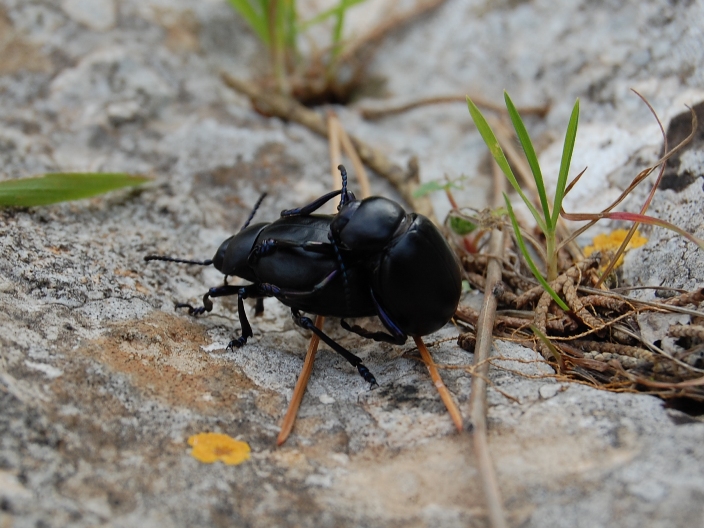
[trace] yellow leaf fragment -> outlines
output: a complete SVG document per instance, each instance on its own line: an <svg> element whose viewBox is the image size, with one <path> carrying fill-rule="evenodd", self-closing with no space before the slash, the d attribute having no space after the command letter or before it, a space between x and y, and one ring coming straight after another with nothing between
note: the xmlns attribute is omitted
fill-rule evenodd
<svg viewBox="0 0 704 528"><path fill-rule="evenodd" d="M218 460L228 465L237 465L249 459L250 457L250 446L245 442L236 440L225 434L217 433L199 433L188 438L188 444L193 447L191 454L194 458L203 463L212 463Z"/></svg>
<svg viewBox="0 0 704 528"><path fill-rule="evenodd" d="M614 253L625 239L628 233L626 229L617 229L608 234L600 234L594 237L591 245L584 248L584 253L587 257L597 251L604 253ZM626 247L626 251L642 246L647 242L647 238L642 237L637 229ZM623 264L623 256L621 256L616 264L617 267Z"/></svg>

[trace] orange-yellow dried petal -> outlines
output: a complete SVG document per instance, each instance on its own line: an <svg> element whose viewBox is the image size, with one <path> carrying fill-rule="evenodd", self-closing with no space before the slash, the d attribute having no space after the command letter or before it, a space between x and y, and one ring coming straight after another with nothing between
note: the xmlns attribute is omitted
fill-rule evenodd
<svg viewBox="0 0 704 528"><path fill-rule="evenodd" d="M193 447L191 455L202 463L212 463L218 460L228 465L237 465L249 459L250 455L250 447L246 442L238 441L225 434L217 433L199 433L188 438L188 444Z"/></svg>
<svg viewBox="0 0 704 528"><path fill-rule="evenodd" d="M585 256L590 256L593 252L598 251L606 253L614 253L625 239L628 233L626 229L617 229L608 234L600 234L594 237L592 244L584 248L584 252ZM637 229L628 244L626 250L634 249L643 245L647 242L647 238L641 236ZM615 266L620 266L623 262L623 256L621 256Z"/></svg>

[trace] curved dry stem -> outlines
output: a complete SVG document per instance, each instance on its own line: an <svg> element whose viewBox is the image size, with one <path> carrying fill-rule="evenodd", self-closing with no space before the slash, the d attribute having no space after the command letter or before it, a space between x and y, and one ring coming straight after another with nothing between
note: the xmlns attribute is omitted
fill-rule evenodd
<svg viewBox="0 0 704 528"><path fill-rule="evenodd" d="M634 222L628 232L625 238L608 264L595 286L597 289L601 286L603 282L611 273L615 267L635 233L639 225L639 222ZM658 176L643 206L640 211L640 214L645 214L649 206L662 179L667 163L667 159L661 164ZM637 91L632 89L632 90L646 105L655 119L660 129L663 139L663 152L668 152L668 145L667 136L663 126L655 111L649 102Z"/></svg>
<svg viewBox="0 0 704 528"><path fill-rule="evenodd" d="M461 103L466 104L467 93L458 95L450 95L432 96L421 98L405 103L394 106L390 106L383 108L361 108L360 113L365 120L376 120L400 114L420 107L440 104L453 103ZM499 104L493 102L481 96L473 95L470 98L477 106L494 111L506 113L505 107ZM548 104L543 106L519 107L517 109L522 115L532 114L543 118L549 110Z"/></svg>
<svg viewBox="0 0 704 528"><path fill-rule="evenodd" d="M578 229L567 239L558 246L558 251L570 241L580 235L600 220L617 206L646 178L658 167L662 165L683 148L695 137L698 124L698 120L695 112L690 108L692 116L692 131L689 136L664 155L655 163L651 166L643 170L634 178L630 184L613 203L599 213L567 213L562 207L560 215L563 219L574 221L590 221L585 225ZM567 188L571 189L577 181L573 181Z"/></svg>

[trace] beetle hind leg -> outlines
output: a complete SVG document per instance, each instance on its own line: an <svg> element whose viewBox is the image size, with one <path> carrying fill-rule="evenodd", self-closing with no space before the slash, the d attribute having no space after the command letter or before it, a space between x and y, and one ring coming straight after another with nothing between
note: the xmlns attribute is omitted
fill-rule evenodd
<svg viewBox="0 0 704 528"><path fill-rule="evenodd" d="M403 333L394 333L394 334L383 332L376 332L370 331L357 325L351 325L342 319L339 324L346 330L354 333L368 339L371 339L378 342L385 342L397 345L404 345L407 339L407 335Z"/></svg>
<svg viewBox="0 0 704 528"><path fill-rule="evenodd" d="M292 315L295 323L301 327L310 330L320 338L324 342L336 352L344 357L352 366L356 367L359 373L366 382L370 384L370 388L374 388L378 384L374 376L363 363L361 359L340 345L315 326L310 318L303 316L296 310L292 308Z"/></svg>

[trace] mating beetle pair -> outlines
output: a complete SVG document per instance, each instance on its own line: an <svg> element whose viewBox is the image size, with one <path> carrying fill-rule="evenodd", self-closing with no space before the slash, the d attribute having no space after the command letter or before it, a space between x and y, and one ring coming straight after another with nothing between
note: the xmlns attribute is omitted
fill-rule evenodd
<svg viewBox="0 0 704 528"><path fill-rule="evenodd" d="M457 258L439 231L426 217L413 213L407 214L397 202L381 197L372 197L359 201L347 189L347 175L344 167L339 165L343 181L342 189L330 192L304 207L283 211L279 220L249 225L264 195L260 198L242 229L222 243L212 260L196 261L149 255L144 260L159 260L214 266L226 276L236 276L253 283L245 286L225 285L211 288L203 297L203 306L195 308L187 304L178 304L195 316L213 309L211 298L232 295L238 295L238 313L243 333L228 344L228 348L242 346L253 335L242 300L249 298L274 297L291 308L295 323L314 332L319 338L353 365L368 383L376 385L375 378L358 357L340 345L315 326L302 312L342 318L341 327L367 338L397 344L404 344L408 336L423 336L438 330L450 320L457 306L461 292L461 276ZM372 332L358 326L350 326L343 318L377 316L388 332ZM313 213L337 195L341 196L337 215L318 215Z"/></svg>

